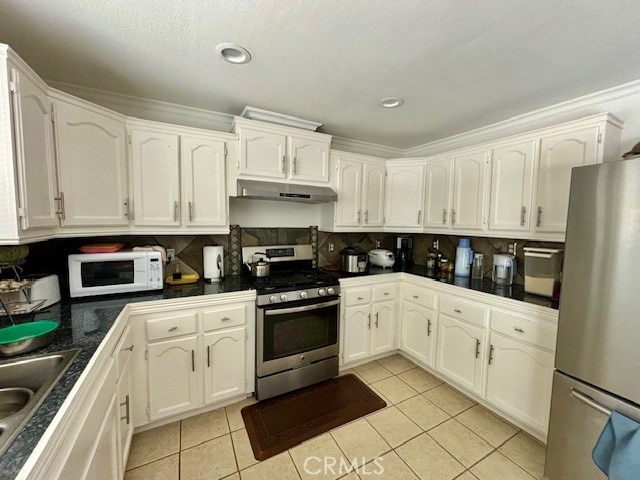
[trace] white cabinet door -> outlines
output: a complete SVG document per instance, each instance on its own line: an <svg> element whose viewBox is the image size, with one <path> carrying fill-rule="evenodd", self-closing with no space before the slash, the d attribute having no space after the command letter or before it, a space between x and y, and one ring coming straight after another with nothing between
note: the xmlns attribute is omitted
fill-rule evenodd
<svg viewBox="0 0 640 480"><path fill-rule="evenodd" d="M452 207L452 229L468 229L479 230L483 228L484 199L485 189L486 151L477 152L458 156L454 158L454 181Z"/></svg>
<svg viewBox="0 0 640 480"><path fill-rule="evenodd" d="M179 135L162 133L144 129L131 129L131 160L134 202L134 225L139 226L179 226L181 222L180 201L179 153Z"/></svg>
<svg viewBox="0 0 640 480"><path fill-rule="evenodd" d="M239 134L240 152L240 174L283 179L286 177L285 168L286 142L286 136L281 134L272 133L265 131L242 127L238 129Z"/></svg>
<svg viewBox="0 0 640 480"><path fill-rule="evenodd" d="M522 143L501 147L494 149L491 162L491 188L488 229L493 230L529 231L529 224L533 178L533 173L536 145L537 141L528 141Z"/></svg>
<svg viewBox="0 0 640 480"><path fill-rule="evenodd" d="M245 390L245 326L204 334L205 378L204 376L204 398L205 404L242 394Z"/></svg>
<svg viewBox="0 0 640 480"><path fill-rule="evenodd" d="M426 186L425 184L426 193L424 227L431 229L446 229L450 228L451 214L450 208L451 198L452 162L451 158L445 158L443 159L427 163L426 168Z"/></svg>
<svg viewBox="0 0 640 480"><path fill-rule="evenodd" d="M372 329L374 333L372 338L371 353L373 355L380 354L394 349L395 302L395 301L374 303L372 307Z"/></svg>
<svg viewBox="0 0 640 480"><path fill-rule="evenodd" d="M508 413L541 431L546 432L548 427L554 362L554 355L534 347L526 345L514 340L491 333L486 399Z"/></svg>
<svg viewBox="0 0 640 480"><path fill-rule="evenodd" d="M124 121L98 112L88 102L86 109L78 105L56 100L54 104L57 157L59 173L59 188L64 201L62 226L108 226L127 225L129 221L126 150Z"/></svg>
<svg viewBox="0 0 640 480"><path fill-rule="evenodd" d="M338 159L338 186L335 219L335 227L359 227L361 219L362 173L362 162L343 159Z"/></svg>
<svg viewBox="0 0 640 480"><path fill-rule="evenodd" d="M148 359L149 420L154 420L190 410L200 405L198 391L199 387L198 376L202 374L195 359L198 344L196 335L188 337L160 342L147 345Z"/></svg>
<svg viewBox="0 0 640 480"><path fill-rule="evenodd" d="M343 358L345 364L356 360L367 358L370 354L371 320L371 310L369 305L355 307L349 307L344 310L344 343Z"/></svg>
<svg viewBox="0 0 640 480"><path fill-rule="evenodd" d="M132 416L133 411L132 398L133 383L132 364L133 362L129 359L119 381L117 389L118 395L119 413L118 417L120 440L119 439L120 451L121 471L124 472L133 434L134 424Z"/></svg>
<svg viewBox="0 0 640 480"><path fill-rule="evenodd" d="M541 149L538 176L536 201L537 205L536 216L536 231L554 233L564 233L566 229L571 171L573 167L592 164L596 163L599 127L593 126L566 133L543 137L541 141Z"/></svg>
<svg viewBox="0 0 640 480"><path fill-rule="evenodd" d="M23 210L20 215L23 229L38 227L53 227L58 225L55 200L57 189L52 127L49 101L44 83L37 82L16 68L12 68L11 72L15 86L13 107L14 113L14 128L17 166L19 182L20 205Z"/></svg>
<svg viewBox="0 0 640 480"><path fill-rule="evenodd" d="M482 384L481 380L484 334L484 330L441 314L438 320L438 341L436 369L460 385L480 395Z"/></svg>
<svg viewBox="0 0 640 480"><path fill-rule="evenodd" d="M327 183L329 180L329 142L288 136L288 153L290 161L290 167L289 175L291 179L306 181Z"/></svg>
<svg viewBox="0 0 640 480"><path fill-rule="evenodd" d="M364 213L363 220L363 225L367 227L382 227L384 223L385 189L385 167L382 165L376 165L364 163L363 206Z"/></svg>
<svg viewBox="0 0 640 480"><path fill-rule="evenodd" d="M83 478L89 480L116 480L123 477L124 471L121 467L122 461L120 456L118 432L119 415L119 411L117 402L118 398L114 392L109 408L100 428L95 447L89 460L89 465L86 474Z"/></svg>
<svg viewBox="0 0 640 480"><path fill-rule="evenodd" d="M422 215L424 176L424 166L420 165L410 165L406 166L396 165L387 166L386 172L387 176L386 201L386 216L385 227L413 228L419 228L422 224Z"/></svg>
<svg viewBox="0 0 640 480"><path fill-rule="evenodd" d="M227 201L225 183L225 141L182 136L181 141L182 203L185 216L185 226L210 227L227 225Z"/></svg>
<svg viewBox="0 0 640 480"><path fill-rule="evenodd" d="M409 302L403 302L402 317L402 333L401 348L420 360L426 365L433 366L433 353L435 326L434 321L435 316L433 311Z"/></svg>

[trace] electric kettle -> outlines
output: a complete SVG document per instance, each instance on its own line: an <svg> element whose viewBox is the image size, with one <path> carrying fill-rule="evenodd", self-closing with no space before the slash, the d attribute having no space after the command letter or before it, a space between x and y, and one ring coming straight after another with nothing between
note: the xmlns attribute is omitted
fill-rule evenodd
<svg viewBox="0 0 640 480"><path fill-rule="evenodd" d="M516 263L514 255L504 254L493 254L493 262L492 279L495 284L500 285L512 285L516 270Z"/></svg>

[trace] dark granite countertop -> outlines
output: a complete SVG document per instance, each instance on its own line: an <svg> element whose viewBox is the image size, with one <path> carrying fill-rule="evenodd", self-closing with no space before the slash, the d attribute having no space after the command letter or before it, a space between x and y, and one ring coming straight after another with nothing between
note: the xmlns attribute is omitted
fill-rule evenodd
<svg viewBox="0 0 640 480"><path fill-rule="evenodd" d="M447 284L470 290L481 292L554 309L558 310L558 300L531 294L525 292L523 285L515 284L511 286L503 286L493 283L491 279L486 277L481 280L473 280L468 277L467 278L451 276L445 277L434 276L433 270L428 270L425 266L415 265L404 272L427 278ZM354 278L375 275L382 275L392 273L398 273L398 271L391 268L385 268L369 266L366 272L357 274L331 271L325 271L341 279L344 278Z"/></svg>
<svg viewBox="0 0 640 480"><path fill-rule="evenodd" d="M54 341L48 346L21 356L2 360L2 362L9 361L19 358L71 349L79 348L80 352L17 437L13 441L5 453L0 456L0 480L14 479L22 467L88 364L100 344L126 304L157 300L182 298L196 296L251 290L251 286L240 276L227 276L222 283L206 284L202 281L192 284L165 286L164 291L143 292L82 299L67 299L35 315L35 319L49 319L57 321L60 325ZM23 321L30 321L33 316L27 315ZM8 321L5 316L1 321Z"/></svg>

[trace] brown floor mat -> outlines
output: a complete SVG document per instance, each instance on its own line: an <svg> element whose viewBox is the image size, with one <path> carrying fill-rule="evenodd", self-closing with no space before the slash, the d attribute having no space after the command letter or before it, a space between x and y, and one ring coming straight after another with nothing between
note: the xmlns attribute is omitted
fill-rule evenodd
<svg viewBox="0 0 640 480"><path fill-rule="evenodd" d="M289 449L307 440L353 420L385 407L385 402L353 374L348 374L318 384L276 397L265 400L243 408L241 412L256 460L264 460Z"/></svg>

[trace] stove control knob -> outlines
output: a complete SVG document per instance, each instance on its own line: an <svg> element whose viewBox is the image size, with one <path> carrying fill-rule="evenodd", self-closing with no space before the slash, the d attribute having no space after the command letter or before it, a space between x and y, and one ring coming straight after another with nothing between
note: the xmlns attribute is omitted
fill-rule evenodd
<svg viewBox="0 0 640 480"><path fill-rule="evenodd" d="M307 298L307 292L303 291L301 291L299 296L303 299Z"/></svg>
<svg viewBox="0 0 640 480"><path fill-rule="evenodd" d="M287 297L286 294L281 294L280 297L280 299L282 302L286 302L287 301Z"/></svg>
<svg viewBox="0 0 640 480"><path fill-rule="evenodd" d="M335 291L333 287L329 287L328 289L327 287L327 294L330 295L334 295L335 293Z"/></svg>
<svg viewBox="0 0 640 480"><path fill-rule="evenodd" d="M324 288L320 288L318 291L318 295L321 296L327 295L326 294L326 290Z"/></svg>
<svg viewBox="0 0 640 480"><path fill-rule="evenodd" d="M275 303L276 300L276 296L275 295L271 295L269 298L269 302L271 303Z"/></svg>

